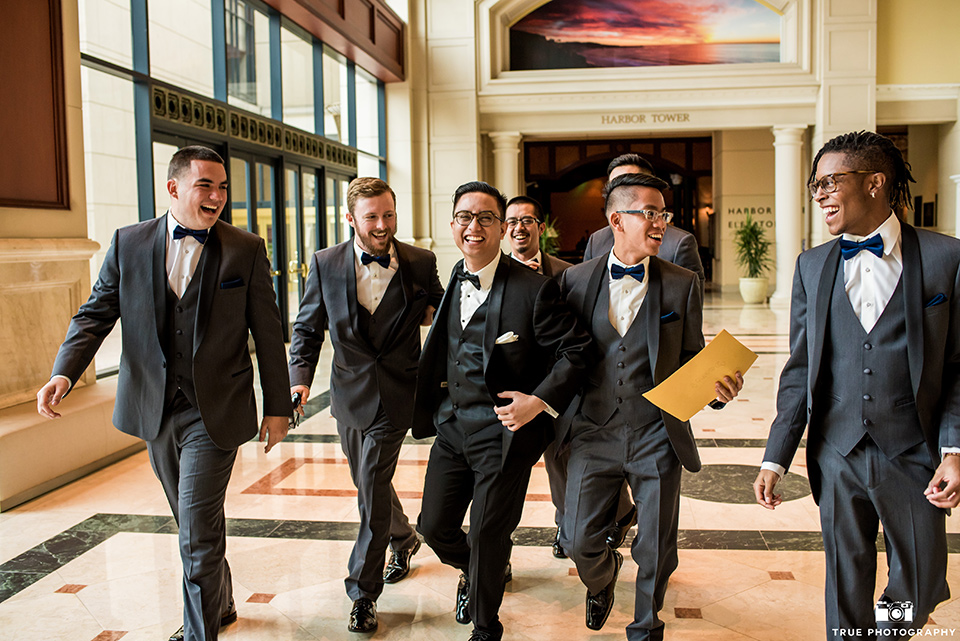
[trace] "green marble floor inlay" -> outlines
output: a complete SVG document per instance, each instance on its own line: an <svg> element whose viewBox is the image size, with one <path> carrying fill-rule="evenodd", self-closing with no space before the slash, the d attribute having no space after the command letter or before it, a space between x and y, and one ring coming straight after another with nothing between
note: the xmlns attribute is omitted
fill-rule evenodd
<svg viewBox="0 0 960 641"><path fill-rule="evenodd" d="M735 504L752 504L756 502L752 485L758 473L758 467L753 465L723 464L704 465L698 473L691 473L683 470L681 486L681 495L690 498L718 503ZM791 501L808 496L811 492L807 479L801 475L788 474L776 485L776 492L781 493L783 501Z"/></svg>

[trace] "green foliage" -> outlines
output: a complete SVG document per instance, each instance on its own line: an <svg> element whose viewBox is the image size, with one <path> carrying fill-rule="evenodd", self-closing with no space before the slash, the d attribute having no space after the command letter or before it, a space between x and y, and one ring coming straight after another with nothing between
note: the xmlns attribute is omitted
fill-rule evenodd
<svg viewBox="0 0 960 641"><path fill-rule="evenodd" d="M748 214L742 224L734 233L734 240L737 253L737 264L745 270L747 278L760 278L771 267L772 261L770 254L770 242L766 240L765 232L759 223L753 220L752 215Z"/></svg>
<svg viewBox="0 0 960 641"><path fill-rule="evenodd" d="M544 217L545 232L540 237L540 251L545 254L556 255L559 251L560 246L559 242L560 234L551 218L549 214Z"/></svg>

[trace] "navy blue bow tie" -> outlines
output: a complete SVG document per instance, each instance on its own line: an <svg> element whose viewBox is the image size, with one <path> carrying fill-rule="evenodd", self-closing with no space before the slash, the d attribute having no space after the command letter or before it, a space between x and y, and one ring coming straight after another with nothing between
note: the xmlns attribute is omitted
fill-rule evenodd
<svg viewBox="0 0 960 641"><path fill-rule="evenodd" d="M204 244L208 237L209 233L209 229L199 230L194 230L185 228L178 224L173 231L173 240L179 240L187 236L192 236L195 240L201 244Z"/></svg>
<svg viewBox="0 0 960 641"><path fill-rule="evenodd" d="M455 274L457 278L460 282L467 281L471 282L477 290L481 290L480 280L478 275L466 271L462 264L457 267Z"/></svg>
<svg viewBox="0 0 960 641"><path fill-rule="evenodd" d="M619 280L626 276L632 276L637 281L642 283L644 277L645 269L643 264L641 264L631 267L626 268L618 264L613 264L611 267L611 277L615 280Z"/></svg>
<svg viewBox="0 0 960 641"><path fill-rule="evenodd" d="M884 245L881 236L878 234L866 240L861 242L852 241L841 238L840 241L841 254L844 260L850 259L857 255L861 250L865 250L869 251L879 258L882 257Z"/></svg>
<svg viewBox="0 0 960 641"><path fill-rule="evenodd" d="M383 268L389 268L391 260L390 255L375 256L363 251L361 254L361 263L364 265L368 265L373 262L377 263Z"/></svg>

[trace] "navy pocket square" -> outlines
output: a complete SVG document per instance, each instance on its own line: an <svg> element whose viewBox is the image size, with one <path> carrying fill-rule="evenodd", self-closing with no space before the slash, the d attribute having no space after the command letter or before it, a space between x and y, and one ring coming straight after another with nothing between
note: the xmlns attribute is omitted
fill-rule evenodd
<svg viewBox="0 0 960 641"><path fill-rule="evenodd" d="M934 306L944 303L947 299L943 293L939 293L931 299L925 303L924 308L928 308Z"/></svg>
<svg viewBox="0 0 960 641"><path fill-rule="evenodd" d="M672 322L680 318L678 314L674 311L670 311L669 313L665 314L660 317L660 323L667 323Z"/></svg>
<svg viewBox="0 0 960 641"><path fill-rule="evenodd" d="M230 280L224 281L220 283L220 289L230 289L242 287L244 284L243 278L236 278Z"/></svg>

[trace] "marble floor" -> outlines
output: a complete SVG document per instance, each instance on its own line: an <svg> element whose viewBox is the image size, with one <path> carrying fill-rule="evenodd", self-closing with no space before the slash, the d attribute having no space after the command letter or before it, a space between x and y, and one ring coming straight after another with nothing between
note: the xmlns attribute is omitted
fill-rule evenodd
<svg viewBox="0 0 960 641"><path fill-rule="evenodd" d="M680 566L671 579L663 612L667 639L724 641L749 640L804 641L823 638L822 584L824 575L817 510L804 479L803 450L783 485L785 503L772 513L754 504L751 486L774 411L776 379L788 353L787 312L743 305L736 297L707 295L704 330L708 341L721 329L728 330L759 355L739 399L720 412L705 410L692 419L705 469L684 477L681 503ZM5 638L21 641L163 641L181 624L180 569L174 523L144 451L0 515L0 630ZM358 518L355 494L329 411L326 390L331 354L326 346L306 421L268 456L255 442L241 447L227 498L228 545L240 620L224 629L219 638L232 641L361 639L345 629L351 604L343 590L343 577ZM513 572L500 613L509 640L621 639L632 616L634 565L628 556L618 584L615 608L604 628L596 633L584 627L584 592L572 562L552 557L553 511L542 462L534 470L512 558ZM414 558L412 575L397 585L387 586L378 603L380 626L374 639L466 640L471 630L454 622L453 608L458 572L441 564L425 545ZM430 443L406 439L394 482L409 518L417 517ZM960 599L941 603L927 629L948 638L960 631ZM960 552L960 515L949 518L950 584L960 585L955 553ZM881 558L877 584L883 585L886 564Z"/></svg>

